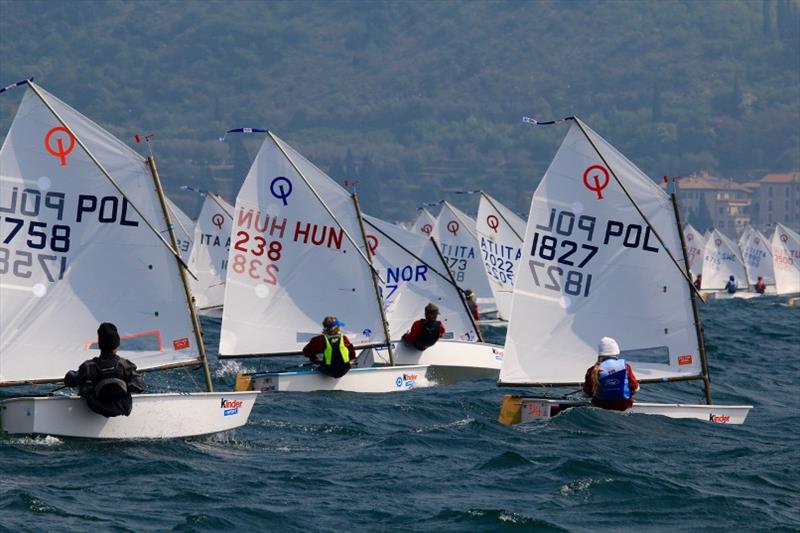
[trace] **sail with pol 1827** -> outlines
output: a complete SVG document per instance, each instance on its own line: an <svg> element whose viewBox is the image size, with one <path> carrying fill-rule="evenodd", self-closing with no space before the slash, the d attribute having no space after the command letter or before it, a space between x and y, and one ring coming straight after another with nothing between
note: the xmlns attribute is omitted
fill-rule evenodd
<svg viewBox="0 0 800 533"><path fill-rule="evenodd" d="M674 200L616 149L576 118L533 196L513 298L500 386L580 386L588 369L597 361L596 345L602 337L614 337L622 349L621 357L630 363L642 384L699 379L705 381L707 404L711 401L703 345ZM742 423L750 407L636 403L630 410L634 412ZM513 424L533 417L532 412L548 418L557 399L506 396L500 421ZM589 405L587 400L569 400L564 405Z"/></svg>

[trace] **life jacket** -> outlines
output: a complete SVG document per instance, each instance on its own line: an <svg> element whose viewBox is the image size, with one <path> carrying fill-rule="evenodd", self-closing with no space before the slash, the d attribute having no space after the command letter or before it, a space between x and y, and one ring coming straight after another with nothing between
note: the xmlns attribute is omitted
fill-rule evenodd
<svg viewBox="0 0 800 533"><path fill-rule="evenodd" d="M594 396L594 400L607 401L622 401L630 399L632 396L630 388L628 375L626 367L626 363L624 359L606 359L599 364L598 378L599 384L598 390Z"/></svg>
<svg viewBox="0 0 800 533"><path fill-rule="evenodd" d="M331 336L323 335L325 343L325 348L323 352L324 359L322 363L326 366L333 366L340 361L345 364L350 364L349 351L344 342L344 335L333 335ZM333 360L334 353L338 354L337 361Z"/></svg>
<svg viewBox="0 0 800 533"><path fill-rule="evenodd" d="M729 280L726 285L725 290L730 294L734 294L737 290L737 284L735 281L731 281Z"/></svg>
<svg viewBox="0 0 800 533"><path fill-rule="evenodd" d="M436 343L440 337L441 322L437 320L424 320L419 336L413 341L413 346L418 350L422 351L430 347Z"/></svg>

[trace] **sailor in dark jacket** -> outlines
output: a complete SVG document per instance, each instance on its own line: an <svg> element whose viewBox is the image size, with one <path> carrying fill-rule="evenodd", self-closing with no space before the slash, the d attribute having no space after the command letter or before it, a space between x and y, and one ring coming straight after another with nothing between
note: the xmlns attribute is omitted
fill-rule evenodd
<svg viewBox="0 0 800 533"><path fill-rule="evenodd" d="M132 393L144 392L145 383L135 364L115 354L120 345L120 338L116 326L110 323L102 323L98 329L98 344L101 352L99 356L82 363L77 371L69 371L64 378L65 385L69 387L79 387L79 395L85 399L91 410L106 417L127 416L132 412Z"/></svg>
<svg viewBox="0 0 800 533"><path fill-rule="evenodd" d="M438 307L434 303L429 303L425 308L425 318L414 322L409 332L405 333L402 338L405 343L414 347L418 350L423 351L437 342L445 333L445 329L441 322L437 320L439 311Z"/></svg>

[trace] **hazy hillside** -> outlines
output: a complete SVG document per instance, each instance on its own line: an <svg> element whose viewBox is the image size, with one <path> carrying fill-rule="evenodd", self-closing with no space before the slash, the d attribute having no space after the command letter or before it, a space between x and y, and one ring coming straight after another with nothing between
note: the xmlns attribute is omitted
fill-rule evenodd
<svg viewBox="0 0 800 533"><path fill-rule="evenodd" d="M535 128L521 124L523 114L545 119L577 114L653 176L681 174L703 169L742 180L772 172L800 168L800 11L798 0L617 2L236 2L45 2L0 0L0 86L32 75L44 87L132 144L134 132L154 133L162 173L172 194L182 183L211 188L230 196L246 171L261 138L236 136L221 144L218 139L228 128L247 126L270 128L339 180L355 178L367 209L393 219L410 218L419 203L444 197L450 191L483 187L521 212L567 128ZM7 130L23 90L0 94L0 132ZM178 200L191 211L193 199L185 193Z"/></svg>

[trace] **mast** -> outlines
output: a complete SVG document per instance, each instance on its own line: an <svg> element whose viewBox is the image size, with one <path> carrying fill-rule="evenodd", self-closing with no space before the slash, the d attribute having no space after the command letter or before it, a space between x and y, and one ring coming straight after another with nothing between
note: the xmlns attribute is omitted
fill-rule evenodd
<svg viewBox="0 0 800 533"><path fill-rule="evenodd" d="M451 284L457 289L461 302L477 336L479 342L484 342L481 332L475 321L473 316L462 295L462 289L457 284L450 269L441 253L434 237L430 237L438 256L444 265L450 279Z"/></svg>
<svg viewBox="0 0 800 533"><path fill-rule="evenodd" d="M394 357L388 324L377 278L377 272L373 265L372 256L363 223L363 219L357 195L354 191L351 196L355 207L361 233L363 238L368 261L371 271L371 277L381 317L382 324L388 350L390 365L394 367Z"/></svg>
<svg viewBox="0 0 800 533"><path fill-rule="evenodd" d="M177 254L178 268L191 318L194 335L203 369L207 390L209 392L213 392L213 387L206 353L201 333L200 324L197 315L191 292L186 275L184 263ZM170 242L174 250L177 250L177 243L168 208L154 158L151 154L146 161L154 182L168 231Z"/></svg>
<svg viewBox="0 0 800 533"><path fill-rule="evenodd" d="M704 338L700 321L695 291L690 289L690 297L695 327L702 367L704 388L706 404L711 405L712 401L711 397L710 382L710 378L708 368L707 356L704 344ZM671 198L673 208L676 219L683 256L688 274L688 259L679 210L677 204L676 194L673 191ZM694 289L693 283L691 288Z"/></svg>

